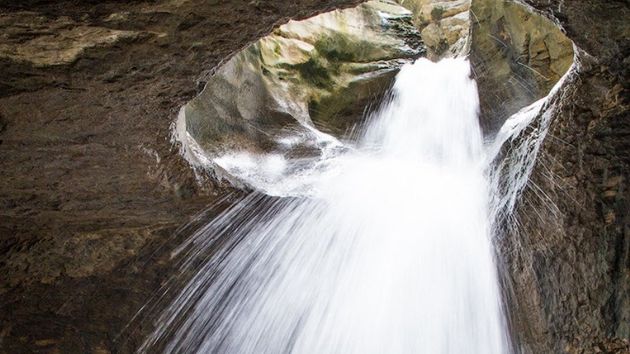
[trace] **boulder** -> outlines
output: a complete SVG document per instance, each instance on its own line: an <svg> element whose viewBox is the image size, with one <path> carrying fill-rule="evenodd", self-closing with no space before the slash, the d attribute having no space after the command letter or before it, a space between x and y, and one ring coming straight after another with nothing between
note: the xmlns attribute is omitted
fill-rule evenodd
<svg viewBox="0 0 630 354"><path fill-rule="evenodd" d="M567 71L572 64L574 55L572 42L565 36L557 25L547 18L516 2L501 0L472 0L470 11L473 15L471 35L471 47L470 56L478 84L482 91L480 98L483 127L487 134L493 135L507 118L522 108L547 95L551 89Z"/></svg>

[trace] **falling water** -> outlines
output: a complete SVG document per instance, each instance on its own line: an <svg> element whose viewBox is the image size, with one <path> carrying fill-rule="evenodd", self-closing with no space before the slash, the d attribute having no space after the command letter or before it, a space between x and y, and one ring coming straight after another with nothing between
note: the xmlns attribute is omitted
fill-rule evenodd
<svg viewBox="0 0 630 354"><path fill-rule="evenodd" d="M189 353L481 353L486 354L510 352L490 234L488 163L478 122L478 95L467 60L449 58L436 64L422 59L403 67L397 77L390 102L371 118L357 144L340 150L336 144L312 166L295 170L281 156L272 157L269 169L274 178L249 171L261 165L235 167L244 158L218 159L249 184L268 192L270 181L277 183L278 198L254 192L204 227L184 247L188 252L182 269L194 269L194 277L180 290L157 323L157 328L140 349L149 353L160 347L164 352ZM199 255L211 248L218 248L217 253L197 264Z"/></svg>

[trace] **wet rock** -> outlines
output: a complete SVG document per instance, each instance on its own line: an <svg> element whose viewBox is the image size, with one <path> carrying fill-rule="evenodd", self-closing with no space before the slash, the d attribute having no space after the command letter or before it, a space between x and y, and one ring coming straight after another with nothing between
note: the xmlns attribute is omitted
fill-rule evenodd
<svg viewBox="0 0 630 354"><path fill-rule="evenodd" d="M630 333L630 224L628 209L629 136L627 70L624 66L630 52L626 34L630 31L628 20L630 8L620 2L583 1L574 3L527 0L530 4L561 26L576 47L577 70L558 91L559 101L555 108L546 112L552 119L550 130L541 150L531 181L519 207L519 232L511 232L506 238L503 252L510 270L515 298L512 304L519 342L525 350L538 353L628 353Z"/></svg>
<svg viewBox="0 0 630 354"><path fill-rule="evenodd" d="M95 351L133 353L146 332L150 330L151 322L129 325L129 321L169 276L173 261L169 254L186 235L175 236L175 230L232 189L217 181L199 180L171 141L171 127L179 108L196 94L196 80L207 70L291 18L304 18L326 10L356 4L352 1L265 1L259 9L249 4L250 0L218 1L58 1L23 0L0 2L0 193L0 271L2 275L0 310L0 352L15 353L43 352L90 353Z"/></svg>
<svg viewBox="0 0 630 354"><path fill-rule="evenodd" d="M307 130L305 126L313 125L325 132L341 137L362 118L365 105L385 92L399 66L422 53L419 33L411 23L411 12L391 1L370 1L355 8L333 11L302 21L289 22L234 56L209 77L204 91L184 108L186 131L210 155L226 149L243 149L253 151L268 151L278 147L278 140L289 127L298 132Z"/></svg>
<svg viewBox="0 0 630 354"><path fill-rule="evenodd" d="M572 43L552 21L515 2L500 0L472 0L471 5L472 21L470 57L478 84L484 90L480 97L482 124L486 133L492 136L508 117L524 107L547 95L550 90L567 71L573 62L573 54Z"/></svg>
<svg viewBox="0 0 630 354"><path fill-rule="evenodd" d="M113 46L122 41L132 41L149 34L137 31L114 30L109 28L85 25L64 16L53 19L31 12L21 12L9 14L0 15L0 27L8 29L3 33L4 39L0 44L0 58L4 58L19 62L30 63L36 67L40 67L70 64L85 54L86 50L97 47L104 48Z"/></svg>
<svg viewBox="0 0 630 354"><path fill-rule="evenodd" d="M404 6L410 9L414 15L414 23L422 33L422 37L427 47L428 52L427 57L433 60L439 60L440 58L464 55L469 51L470 17L470 0L405 0L399 2Z"/></svg>
<svg viewBox="0 0 630 354"><path fill-rule="evenodd" d="M487 135L493 135L508 117L522 108L545 96L571 65L573 61L572 43L552 21L532 11L524 5L516 2L500 0L457 0L447 1L425 0L408 0L400 2L414 13L414 23L421 31L422 37L428 49L428 57L435 60L445 57L468 55L471 59L475 77L483 91L480 96L481 104L482 124Z"/></svg>
<svg viewBox="0 0 630 354"><path fill-rule="evenodd" d="M2 350L12 353L40 351L61 352L133 352L152 324L146 322L128 326L130 319L168 276L171 263L170 252L179 242L173 230L229 189L214 180L200 182L170 141L171 127L179 108L198 93L196 81L203 71L216 66L290 18L302 18L356 1L150 1L57 1L23 0L1 2L0 67L0 207L0 270L5 278L0 313ZM628 7L624 1L568 1L525 0L552 21L539 26L533 16L514 10L516 3L478 1L481 10L468 18L477 33L485 33L471 49L485 59L475 67L496 71L477 72L479 83L484 103L489 131L517 105L514 96L496 99L519 85L513 74L526 75L526 87L536 89L519 104L533 100L552 83L522 65L527 65L548 78L561 75L568 55L561 39L546 36L548 26L558 23L578 48L579 71L561 90L563 104L554 113L553 124L520 211L521 233L509 235L504 252L518 302L511 303L518 344L534 353L628 353L629 293L628 146ZM456 49L465 31L464 13L445 1L440 12L431 0L430 8L413 10L420 31L433 25L424 36L435 55L445 43ZM297 67L294 78L310 77L315 93L331 78L299 54L315 49L285 46L291 53L289 62L270 61L271 65ZM335 105L322 96L319 103L300 108L312 119L320 109ZM252 118L255 108L245 103L236 113ZM529 25L521 28L512 21L515 13ZM364 92L347 83L340 92ZM324 116L347 115L335 107ZM328 125L325 119L314 118L315 124ZM281 114L279 122L296 119ZM34 52L45 49L46 57Z"/></svg>

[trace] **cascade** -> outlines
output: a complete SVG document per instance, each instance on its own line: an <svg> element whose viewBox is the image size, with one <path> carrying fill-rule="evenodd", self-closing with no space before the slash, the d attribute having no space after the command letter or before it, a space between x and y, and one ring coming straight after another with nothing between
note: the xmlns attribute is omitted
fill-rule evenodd
<svg viewBox="0 0 630 354"><path fill-rule="evenodd" d="M215 163L257 190L202 227L181 249L184 259L181 270L195 273L187 284L177 291L173 300L157 321L155 330L140 349L152 353L155 348L174 353L507 353L511 351L492 243L492 187L488 171L492 159L484 143L478 120L479 101L475 82L470 77L470 65L465 59L445 59L436 64L421 58L401 68L388 101L368 118L355 143L342 143L320 132L323 152L313 161L298 163L281 155L259 156L242 152L230 153L215 159ZM208 248L217 248L212 257L197 259Z"/></svg>

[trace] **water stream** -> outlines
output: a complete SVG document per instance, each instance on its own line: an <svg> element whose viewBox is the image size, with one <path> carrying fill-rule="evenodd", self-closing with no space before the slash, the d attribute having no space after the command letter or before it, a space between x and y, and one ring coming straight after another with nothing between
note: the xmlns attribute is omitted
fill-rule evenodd
<svg viewBox="0 0 630 354"><path fill-rule="evenodd" d="M252 156L245 153L230 154L215 160L219 165L264 193L252 193L205 226L181 248L186 254L182 269L194 269L194 274L159 319L155 332L147 339L140 351L151 352L156 346L169 353L484 353L511 353L510 341L503 309L491 234L493 211L488 168L496 151L485 147L478 121L479 101L475 82L471 79L469 63L463 59L446 59L436 64L424 59L403 67L397 77L390 100L368 120L356 143L348 147L331 138L315 162L298 165L280 156ZM214 255L200 260L198 256L211 247L218 249Z"/></svg>

